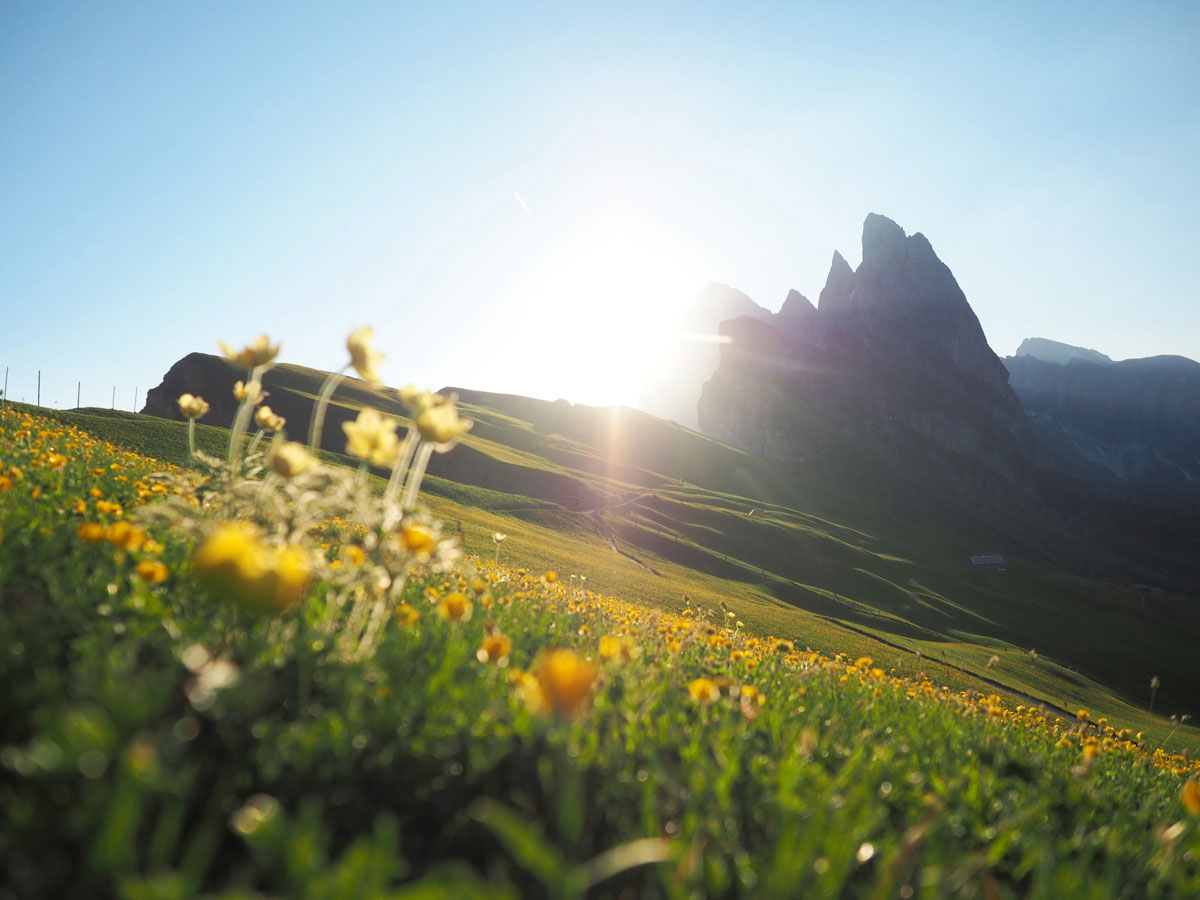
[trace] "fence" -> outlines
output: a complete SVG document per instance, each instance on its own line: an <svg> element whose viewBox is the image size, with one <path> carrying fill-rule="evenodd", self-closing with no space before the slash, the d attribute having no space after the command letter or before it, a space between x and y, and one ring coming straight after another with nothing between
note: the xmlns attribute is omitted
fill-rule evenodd
<svg viewBox="0 0 1200 900"><path fill-rule="evenodd" d="M32 372L19 371L6 366L4 370L2 394L4 401L10 400L55 409L69 409L85 407L139 411L139 400L144 404L144 395L139 386L127 387L53 377L40 370Z"/></svg>

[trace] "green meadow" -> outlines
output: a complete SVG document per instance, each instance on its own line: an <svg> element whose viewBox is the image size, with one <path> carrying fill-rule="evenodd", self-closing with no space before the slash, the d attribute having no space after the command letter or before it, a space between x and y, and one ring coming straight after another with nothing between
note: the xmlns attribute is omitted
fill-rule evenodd
<svg viewBox="0 0 1200 900"><path fill-rule="evenodd" d="M1197 733L1184 716L1198 677L1190 663L1199 625L1184 596L1143 594L1006 547L1007 572L971 570L966 555L993 551L997 533L908 520L803 466L779 467L643 414L464 392L458 408L476 424L452 451L433 456L420 501L442 528L435 553L426 519L405 517L398 546L408 561L372 607L362 591L380 576L355 569L379 550L349 513L296 538L314 557L291 581L279 553L246 531L237 539L260 554L215 558L213 525L233 502L265 504L268 493L317 504L268 468L224 481L193 474L185 422L97 411L54 413L10 404L0 418L0 600L0 896L163 898L208 897L1188 897L1200 893L1200 793L1195 787ZM323 460L360 510L386 496L387 475L329 447L339 422L368 404L402 416L396 399L354 381L334 395ZM272 393L312 403L323 374L281 365L266 378ZM230 433L197 423L197 450L224 457ZM377 633L355 616L387 612Z"/></svg>

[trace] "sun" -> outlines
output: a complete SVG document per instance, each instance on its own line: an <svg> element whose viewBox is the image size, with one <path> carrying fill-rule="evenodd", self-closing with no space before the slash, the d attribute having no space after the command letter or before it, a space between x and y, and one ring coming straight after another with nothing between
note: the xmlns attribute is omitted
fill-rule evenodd
<svg viewBox="0 0 1200 900"><path fill-rule="evenodd" d="M551 345L553 362L544 366L538 377L546 379L542 395L554 394L575 402L599 405L636 405L642 384L670 339L674 320L692 299L700 282L696 267L669 234L656 231L636 219L614 219L584 225L554 241L530 275L525 308L536 318L542 342Z"/></svg>

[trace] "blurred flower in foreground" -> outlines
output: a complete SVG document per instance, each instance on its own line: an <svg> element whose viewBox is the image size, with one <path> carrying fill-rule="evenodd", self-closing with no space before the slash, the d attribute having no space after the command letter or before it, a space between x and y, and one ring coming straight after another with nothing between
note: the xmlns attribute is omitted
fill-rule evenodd
<svg viewBox="0 0 1200 900"><path fill-rule="evenodd" d="M178 399L178 404L181 412L185 417L190 419L203 417L210 410L210 405L201 397L193 395L189 393L184 393Z"/></svg>
<svg viewBox="0 0 1200 900"><path fill-rule="evenodd" d="M482 663L492 662L499 664L505 664L512 653L512 639L498 632L494 632L485 636L476 654L477 659Z"/></svg>
<svg viewBox="0 0 1200 900"><path fill-rule="evenodd" d="M601 657L607 660L629 661L640 655L640 650L631 638L626 635L605 635L600 638L598 651Z"/></svg>
<svg viewBox="0 0 1200 900"><path fill-rule="evenodd" d="M1181 799L1185 806L1192 815L1196 816L1200 816L1200 782L1194 778L1190 778L1183 787L1181 793Z"/></svg>
<svg viewBox="0 0 1200 900"><path fill-rule="evenodd" d="M273 412L269 406L262 406L256 410L254 420L257 425L264 430L276 432L280 431L286 424L286 419Z"/></svg>
<svg viewBox="0 0 1200 900"><path fill-rule="evenodd" d="M276 440L271 449L269 457L269 462L273 470L285 478L290 479L309 470L318 464L318 459L305 447L299 443Z"/></svg>
<svg viewBox="0 0 1200 900"><path fill-rule="evenodd" d="M454 592L442 597L438 604L438 613L445 621L468 621L473 613L473 605L471 601L466 595L459 592Z"/></svg>
<svg viewBox="0 0 1200 900"><path fill-rule="evenodd" d="M361 378L376 386L383 384L377 370L378 366L385 356L371 347L371 341L373 337L373 328L368 325L351 334L347 340L347 348L351 357L351 363Z"/></svg>
<svg viewBox="0 0 1200 900"><path fill-rule="evenodd" d="M688 693L693 699L702 705L706 705L718 699L720 695L719 690L713 681L709 679L701 677L693 680L688 687Z"/></svg>
<svg viewBox="0 0 1200 900"><path fill-rule="evenodd" d="M223 342L219 342L219 347L224 356L232 362L248 368L253 368L265 365L275 359L280 349L279 345L272 346L267 335L263 334L250 344L238 351Z"/></svg>
<svg viewBox="0 0 1200 900"><path fill-rule="evenodd" d="M577 652L562 647L542 652L534 663L533 674L538 692L527 691L526 701L534 712L541 714L554 713L574 718L585 711L599 673L598 667Z"/></svg>
<svg viewBox="0 0 1200 900"><path fill-rule="evenodd" d="M416 416L415 425L422 438L432 443L439 452L447 451L474 425L471 420L460 418L453 400L435 395L435 403L427 407Z"/></svg>
<svg viewBox="0 0 1200 900"><path fill-rule="evenodd" d="M355 421L343 423L343 429L347 437L346 448L347 452L374 465L385 467L390 466L395 462L400 446L396 433L396 420L383 416L373 409L365 408L360 411Z"/></svg>
<svg viewBox="0 0 1200 900"><path fill-rule="evenodd" d="M260 403L268 394L263 390L260 382L254 381L246 384L239 380L235 384L233 388L234 397L240 402L247 401L253 405Z"/></svg>
<svg viewBox="0 0 1200 900"><path fill-rule="evenodd" d="M218 526L193 554L193 564L200 579L229 596L237 605L259 614L276 614L297 605L311 576L311 563L301 547L291 546L280 549L265 545L253 530L243 525L230 523Z"/></svg>

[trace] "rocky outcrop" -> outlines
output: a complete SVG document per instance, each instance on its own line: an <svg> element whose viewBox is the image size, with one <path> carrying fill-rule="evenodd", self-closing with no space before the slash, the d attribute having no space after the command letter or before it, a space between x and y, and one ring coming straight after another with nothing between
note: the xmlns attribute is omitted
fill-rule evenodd
<svg viewBox="0 0 1200 900"><path fill-rule="evenodd" d="M169 419L182 420L177 401L182 393L201 395L210 405L210 411L200 420L202 424L229 428L232 424L238 404L233 395L234 383L248 379L248 371L219 356L203 353L190 353L172 365L159 385L149 390L142 413ZM282 364L269 369L263 377L263 385L267 393L265 403L277 414L286 419L285 432L289 438L302 440L307 436L315 398L329 373L301 366ZM406 410L392 392L374 389L359 379L347 376L339 385L327 410L321 448L335 452L344 451L345 439L341 425L355 417L360 406L373 406L382 412L400 418Z"/></svg>
<svg viewBox="0 0 1200 900"><path fill-rule="evenodd" d="M238 404L231 391L235 382L247 378L244 371L223 358L211 354L192 352L174 363L164 376L161 383L147 392L142 413L173 420L184 420L177 401L182 394L189 393L202 396L210 405L210 410L202 420L206 424L230 427Z"/></svg>
<svg viewBox="0 0 1200 900"><path fill-rule="evenodd" d="M1051 348L1054 362L1029 352L1005 359L1013 386L1040 441L1049 449L1054 465L1066 474L1093 483L1139 485L1143 491L1155 489L1200 496L1200 363L1173 355L1113 362L1105 355L1057 344ZM1027 340L1021 349L1031 349Z"/></svg>
<svg viewBox="0 0 1200 900"><path fill-rule="evenodd" d="M825 454L849 444L895 457L902 446L912 456L910 466L945 467L946 455L965 459L1011 482L1038 456L1037 446L1009 382L1006 367L988 345L980 324L955 278L922 234L908 235L892 220L872 213L864 222L862 262L856 271L836 252L816 309L796 293L770 323L737 320L721 326L730 342L721 346L721 364L702 391L698 416L703 432L771 458L795 460Z"/></svg>
<svg viewBox="0 0 1200 900"><path fill-rule="evenodd" d="M674 330L642 386L639 405L643 411L694 429L698 428L697 407L701 385L712 375L720 361L718 328L721 322L743 316L761 320L771 320L771 312L755 303L743 293L723 284L711 283L699 293L693 306L676 321Z"/></svg>

